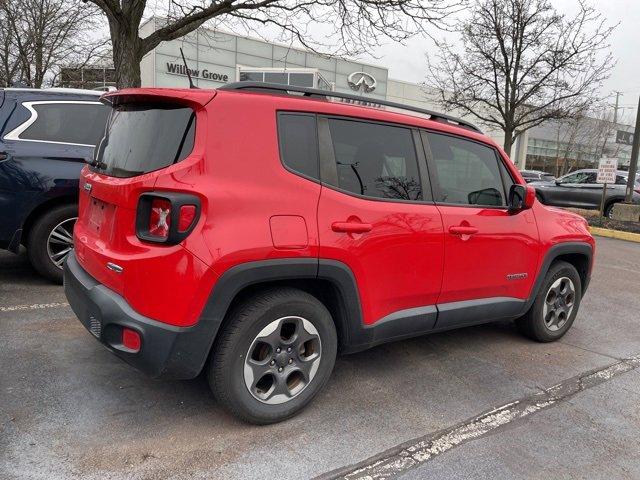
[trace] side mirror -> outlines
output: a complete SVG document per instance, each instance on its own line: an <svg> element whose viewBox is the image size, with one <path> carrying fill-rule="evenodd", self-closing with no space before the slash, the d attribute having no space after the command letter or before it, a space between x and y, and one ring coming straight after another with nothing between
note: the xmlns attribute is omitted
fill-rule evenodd
<svg viewBox="0 0 640 480"><path fill-rule="evenodd" d="M556 185L560 185L564 182L560 179L555 179L555 183Z"/></svg>
<svg viewBox="0 0 640 480"><path fill-rule="evenodd" d="M514 184L511 187L509 192L508 203L509 210L514 211L526 210L532 208L535 201L536 196L534 187L529 185Z"/></svg>

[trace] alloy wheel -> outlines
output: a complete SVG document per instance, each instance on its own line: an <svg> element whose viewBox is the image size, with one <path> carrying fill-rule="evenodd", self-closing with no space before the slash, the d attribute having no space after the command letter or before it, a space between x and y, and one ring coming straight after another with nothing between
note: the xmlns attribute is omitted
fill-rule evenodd
<svg viewBox="0 0 640 480"><path fill-rule="evenodd" d="M49 234L47 240L47 253L51 261L57 268L62 269L65 258L66 259L73 247L73 228L78 217L73 217L64 220L55 226Z"/></svg>
<svg viewBox="0 0 640 480"><path fill-rule="evenodd" d="M567 277L561 277L553 282L546 295L543 310L543 316L546 327L552 331L556 331L562 328L569 319L574 307L575 299L575 287L572 280Z"/></svg>
<svg viewBox="0 0 640 480"><path fill-rule="evenodd" d="M272 321L259 332L248 349L244 365L244 379L246 387L254 398L266 404L279 404L284 403L299 395L312 381L319 367L321 358L321 341L319 333L312 323L304 318L296 316L288 316Z"/></svg>

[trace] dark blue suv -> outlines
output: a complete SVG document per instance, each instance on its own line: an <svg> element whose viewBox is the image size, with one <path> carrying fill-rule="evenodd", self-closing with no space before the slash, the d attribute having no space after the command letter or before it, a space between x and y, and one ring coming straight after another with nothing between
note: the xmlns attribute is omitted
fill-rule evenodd
<svg viewBox="0 0 640 480"><path fill-rule="evenodd" d="M109 110L99 102L100 92L66 89L31 89L9 88L0 90L0 248L18 252L20 245L26 246L29 258L34 268L43 275L57 282L62 282L62 264L72 246L72 231L77 215L79 173L86 160L92 157L94 147L103 135Z"/></svg>

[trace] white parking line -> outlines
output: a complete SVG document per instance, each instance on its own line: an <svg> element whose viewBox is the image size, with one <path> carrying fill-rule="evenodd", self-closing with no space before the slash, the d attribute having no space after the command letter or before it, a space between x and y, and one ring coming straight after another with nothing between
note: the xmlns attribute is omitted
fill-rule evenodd
<svg viewBox="0 0 640 480"><path fill-rule="evenodd" d="M405 443L357 464L320 475L317 480L339 479L346 480L381 480L393 478L407 470L414 468L464 443L484 436L498 428L558 404L580 392L610 380L619 375L640 367L640 354L604 367L570 378L539 393L501 406L453 427Z"/></svg>
<svg viewBox="0 0 640 480"><path fill-rule="evenodd" d="M8 312L26 310L34 310L41 309L56 308L67 307L70 305L66 302L59 302L55 303L37 304L27 305L5 306L0 306L0 312Z"/></svg>

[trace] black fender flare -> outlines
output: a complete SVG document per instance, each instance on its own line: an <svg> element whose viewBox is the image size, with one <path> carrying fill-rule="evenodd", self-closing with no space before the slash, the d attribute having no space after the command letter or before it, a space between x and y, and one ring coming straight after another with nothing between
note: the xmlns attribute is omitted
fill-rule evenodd
<svg viewBox="0 0 640 480"><path fill-rule="evenodd" d="M531 307L534 302L549 269L554 260L562 256L574 254L581 255L586 257L588 266L583 278L582 292L583 296L588 287L590 279L593 262L593 248L588 242L563 242L554 245L547 251L543 259L535 281L531 290L531 294L523 306L522 314L526 313Z"/></svg>
<svg viewBox="0 0 640 480"><path fill-rule="evenodd" d="M362 316L357 286L352 271L343 263L338 261L313 258L284 258L247 262L234 266L223 273L213 287L196 325L184 330L190 330L189 341L192 345L184 344L184 352L189 351L192 357L188 362L191 366L190 377L196 376L203 368L219 331L233 301L245 288L255 285L280 281L313 280L320 279L329 281L339 292L346 321L340 330L348 338L341 338L342 342L348 341L351 335L352 325L361 325Z"/></svg>

